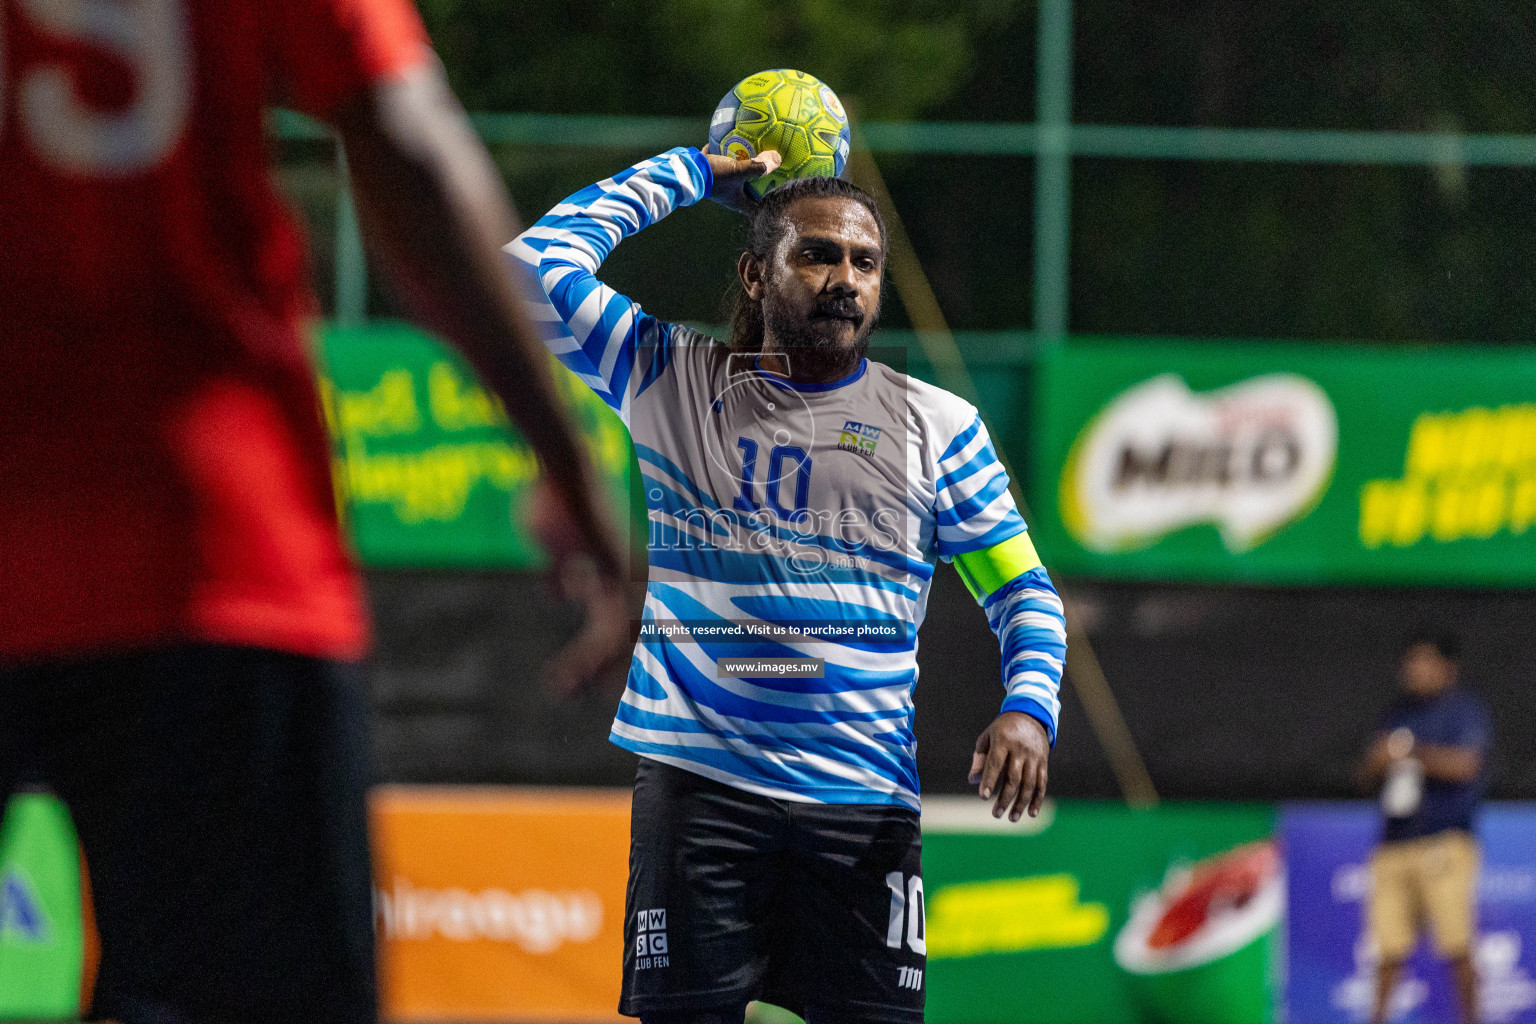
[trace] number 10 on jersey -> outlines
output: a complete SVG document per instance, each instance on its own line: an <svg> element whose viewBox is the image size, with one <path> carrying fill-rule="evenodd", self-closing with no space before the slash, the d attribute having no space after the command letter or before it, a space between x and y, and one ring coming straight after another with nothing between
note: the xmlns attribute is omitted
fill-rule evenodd
<svg viewBox="0 0 1536 1024"><path fill-rule="evenodd" d="M770 452L765 494L768 507L780 518L789 522L808 509L809 487L813 460L804 449L795 445L776 445ZM754 495L756 470L759 447L758 442L746 437L738 437L737 446L742 453L741 491L732 504L738 510L750 513L759 511L761 506ZM792 460L796 463L793 506L787 508L781 501L787 462Z"/></svg>
<svg viewBox="0 0 1536 1024"><path fill-rule="evenodd" d="M887 947L897 949L901 948L904 932L907 946L911 951L920 955L926 955L926 941L925 910L922 879L920 875L904 876L900 871L888 873L885 877L891 896L888 930L886 940Z"/></svg>

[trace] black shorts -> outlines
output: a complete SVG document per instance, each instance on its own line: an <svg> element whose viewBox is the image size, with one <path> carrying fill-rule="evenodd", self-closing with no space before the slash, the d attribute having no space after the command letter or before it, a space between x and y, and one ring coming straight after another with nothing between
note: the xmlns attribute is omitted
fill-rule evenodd
<svg viewBox="0 0 1536 1024"><path fill-rule="evenodd" d="M628 1015L723 1008L759 999L805 1014L808 1006L840 1020L921 1022L924 1002L925 936L922 893L919 814L905 807L797 803L755 795L653 760L641 759L634 792L630 868L626 905L626 951L620 1012Z"/></svg>
<svg viewBox="0 0 1536 1024"><path fill-rule="evenodd" d="M377 1006L365 797L369 776L365 708L357 667L265 650L198 645L133 656L0 670L0 796L24 787L46 787L64 800L72 813L89 866L102 956L91 1016L130 1024L235 1021L268 1024L375 1024Z"/></svg>

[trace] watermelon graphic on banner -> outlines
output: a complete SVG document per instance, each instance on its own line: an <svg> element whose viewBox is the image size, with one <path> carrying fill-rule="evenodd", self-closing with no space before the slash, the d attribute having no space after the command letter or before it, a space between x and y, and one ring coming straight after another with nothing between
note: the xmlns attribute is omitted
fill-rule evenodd
<svg viewBox="0 0 1536 1024"><path fill-rule="evenodd" d="M1134 978L1132 989L1154 1020L1197 1020L1205 1024L1263 1024L1274 1016L1266 991L1251 984L1254 974L1263 975L1276 952L1274 943L1285 905L1283 877L1277 850L1272 841L1254 842L1170 873L1161 890L1140 896L1113 946L1116 963Z"/></svg>

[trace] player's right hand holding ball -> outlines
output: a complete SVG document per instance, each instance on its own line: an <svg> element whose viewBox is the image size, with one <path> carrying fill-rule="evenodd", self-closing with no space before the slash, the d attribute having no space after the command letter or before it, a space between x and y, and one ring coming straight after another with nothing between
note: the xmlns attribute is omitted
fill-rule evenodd
<svg viewBox="0 0 1536 1024"><path fill-rule="evenodd" d="M714 176L710 199L749 217L759 202L746 189L747 182L769 174L780 167L782 160L777 151L767 150L750 159L726 155L704 154Z"/></svg>

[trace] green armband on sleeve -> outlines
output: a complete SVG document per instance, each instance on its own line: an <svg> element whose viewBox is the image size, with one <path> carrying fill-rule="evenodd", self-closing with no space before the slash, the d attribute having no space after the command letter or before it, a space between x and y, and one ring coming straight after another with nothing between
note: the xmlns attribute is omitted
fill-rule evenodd
<svg viewBox="0 0 1536 1024"><path fill-rule="evenodd" d="M977 601L981 602L1013 579L1042 565L1028 532L1024 531L1007 540L987 548L954 556L953 563L962 579Z"/></svg>

